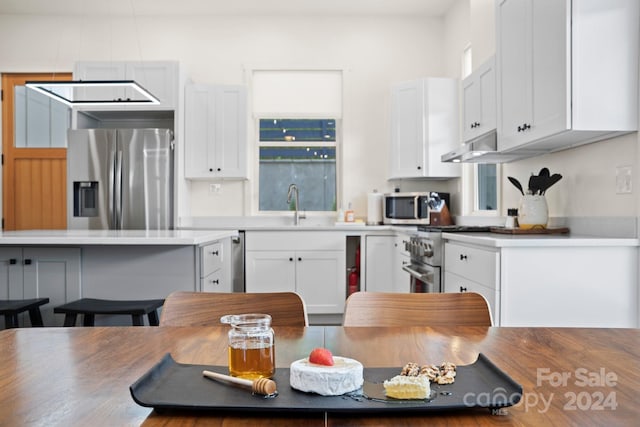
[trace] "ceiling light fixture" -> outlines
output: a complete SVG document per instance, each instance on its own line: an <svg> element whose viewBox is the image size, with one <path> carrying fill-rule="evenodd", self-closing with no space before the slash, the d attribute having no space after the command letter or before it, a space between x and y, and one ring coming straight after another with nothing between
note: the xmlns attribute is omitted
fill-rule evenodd
<svg viewBox="0 0 640 427"><path fill-rule="evenodd" d="M62 102L71 107L76 106L101 106L118 104L135 105L157 105L161 102L152 94L133 80L110 80L108 81L26 81L26 87L37 91L58 101Z"/></svg>
<svg viewBox="0 0 640 427"><path fill-rule="evenodd" d="M58 101L62 102L70 107L80 106L138 105L139 106L160 105L160 100L139 84L132 80L72 80L70 81L26 81L25 86ZM130 0L131 12L136 32L137 44L142 63L142 57L139 36L137 30L137 23L133 0Z"/></svg>

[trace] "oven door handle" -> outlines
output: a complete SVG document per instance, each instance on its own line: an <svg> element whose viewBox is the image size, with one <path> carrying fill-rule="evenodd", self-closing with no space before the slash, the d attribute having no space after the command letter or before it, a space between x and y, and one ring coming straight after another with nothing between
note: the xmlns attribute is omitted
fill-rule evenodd
<svg viewBox="0 0 640 427"><path fill-rule="evenodd" d="M424 273L414 269L410 268L410 265L406 265L402 266L402 269L407 272L412 276L417 278L422 281L426 281L430 278L428 273Z"/></svg>

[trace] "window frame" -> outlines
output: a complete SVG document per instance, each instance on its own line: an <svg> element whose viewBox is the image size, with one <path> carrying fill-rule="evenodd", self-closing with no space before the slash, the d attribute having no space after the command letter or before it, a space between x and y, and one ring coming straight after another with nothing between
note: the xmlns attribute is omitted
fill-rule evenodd
<svg viewBox="0 0 640 427"><path fill-rule="evenodd" d="M332 211L314 211L304 210L307 215L319 217L333 217L340 208L342 181L342 118L327 117L327 114L304 114L300 113L290 114L274 114L262 113L253 115L254 137L254 149L251 151L254 153L253 170L254 181L252 202L252 215L280 217L289 213L289 210L285 210L277 211L273 210L267 211L260 210L260 147L278 147L282 146L299 147L335 147L336 191L336 210ZM336 132L335 141L306 141L302 142L294 141L260 141L260 120L265 119L274 119L278 120L295 119L326 119L328 118L335 120Z"/></svg>

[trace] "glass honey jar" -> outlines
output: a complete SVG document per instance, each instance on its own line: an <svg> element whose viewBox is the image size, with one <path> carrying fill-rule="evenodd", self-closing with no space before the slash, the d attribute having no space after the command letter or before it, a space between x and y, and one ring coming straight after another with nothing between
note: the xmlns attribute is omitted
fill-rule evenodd
<svg viewBox="0 0 640 427"><path fill-rule="evenodd" d="M228 333L228 347L229 375L252 380L260 378L271 378L275 373L275 335L271 325L271 316L267 314L254 314L225 315L219 320L223 323L232 326Z"/></svg>

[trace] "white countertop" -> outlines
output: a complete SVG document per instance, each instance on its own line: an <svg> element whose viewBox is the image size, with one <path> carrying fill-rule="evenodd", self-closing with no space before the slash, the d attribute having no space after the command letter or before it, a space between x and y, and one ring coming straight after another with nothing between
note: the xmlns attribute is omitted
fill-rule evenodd
<svg viewBox="0 0 640 427"><path fill-rule="evenodd" d="M237 230L27 230L25 231L8 231L0 233L0 246L5 245L203 245L221 239L238 235Z"/></svg>
<svg viewBox="0 0 640 427"><path fill-rule="evenodd" d="M224 229L273 231L318 230L326 231L337 230L357 230L361 231L374 230L380 231L393 230L417 231L417 225L403 225L379 224L369 225L362 218L350 223L336 221L335 215L320 215L307 213L306 218L301 218L296 226L292 214L286 215L227 216L193 217L182 217L178 222L177 228L182 229Z"/></svg>
<svg viewBox="0 0 640 427"><path fill-rule="evenodd" d="M403 229L414 231L418 228L414 226L368 225L363 221L351 223L336 222L334 216L313 216L309 213L308 218L301 219L298 225L293 225L293 219L292 215L280 216L246 216L224 217L197 217L181 218L178 228L183 229L228 229L252 231L355 231L360 232L375 231L386 231Z"/></svg>
<svg viewBox="0 0 640 427"><path fill-rule="evenodd" d="M597 237L582 235L562 234L540 235L541 234L523 235L513 235L485 232L477 232L475 233L443 233L442 238L447 240L479 245L493 247L564 247L577 246L581 247L596 246L600 247L609 246L640 246L640 238Z"/></svg>

